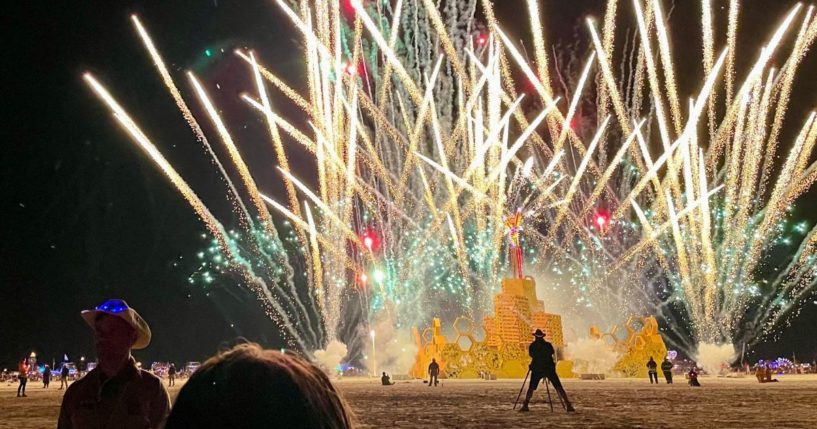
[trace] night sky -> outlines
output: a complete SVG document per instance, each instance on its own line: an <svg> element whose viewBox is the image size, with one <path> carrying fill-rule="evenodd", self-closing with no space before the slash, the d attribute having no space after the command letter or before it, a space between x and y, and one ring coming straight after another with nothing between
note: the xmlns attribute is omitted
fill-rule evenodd
<svg viewBox="0 0 817 429"><path fill-rule="evenodd" d="M91 335L78 313L110 297L122 297L150 323L154 334L151 347L134 355L143 360L201 360L241 336L274 348L282 345L276 326L264 316L253 296L236 285L224 284L206 293L186 280L197 264L194 256L208 244L200 237L205 228L159 170L134 146L80 79L83 72L90 69L112 91L185 178L226 225L233 217L224 201L221 182L160 81L129 20L130 13L138 13L170 67L195 114L198 108L182 72L192 69L207 85L263 192L282 196L282 183L275 171L274 159L260 116L238 98L253 87L251 72L231 51L236 47L252 47L261 61L300 89L302 66L295 34L272 1L176 0L163 2L105 1L64 2L42 1L14 2L13 10L3 13L3 154L0 160L2 223L0 239L0 367L13 367L13 362L34 349L49 362L67 353L71 359L93 355ZM674 36L676 59L683 46L693 46L691 59L678 64L682 93L687 96L701 74L698 2L681 1L669 21ZM579 19L589 14L603 16L602 0L565 1L543 0L547 38L552 42L588 37ZM815 358L817 341L808 330L817 324L817 305L810 299L791 328L776 341L758 347L759 353ZM744 6L739 39L765 37L795 1L753 0ZM817 102L817 81L805 77L817 73L817 53L812 53L803 64L787 122L799 125ZM523 0L496 0L498 17L517 39L528 39ZM815 191L798 204L795 218L817 222ZM290 152L296 171L310 172L306 156L294 149ZM755 60L759 44L740 44L738 59ZM679 37L679 27L694 31L687 39ZM201 115L200 121L208 133L210 123Z"/></svg>

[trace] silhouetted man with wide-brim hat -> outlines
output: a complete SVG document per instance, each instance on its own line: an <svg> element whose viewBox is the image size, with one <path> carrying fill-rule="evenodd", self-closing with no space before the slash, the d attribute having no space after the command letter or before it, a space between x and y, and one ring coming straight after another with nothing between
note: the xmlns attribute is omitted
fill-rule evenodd
<svg viewBox="0 0 817 429"><path fill-rule="evenodd" d="M160 428L169 412L169 396L160 379L148 372L137 368L135 361L131 355L131 350L146 348L151 341L151 331L144 319L123 300L111 299L90 310L83 311L81 315L94 331L98 366L70 386L64 396L58 423L58 429L88 428Z"/></svg>
<svg viewBox="0 0 817 429"><path fill-rule="evenodd" d="M523 404L520 410L524 412L529 411L529 403L540 382L543 379L549 380L562 399L568 412L575 411L566 394L556 372L555 351L553 345L544 339L545 335L541 329L537 329L533 334L535 338L529 347L529 355L532 360L529 366L530 372L530 384Z"/></svg>

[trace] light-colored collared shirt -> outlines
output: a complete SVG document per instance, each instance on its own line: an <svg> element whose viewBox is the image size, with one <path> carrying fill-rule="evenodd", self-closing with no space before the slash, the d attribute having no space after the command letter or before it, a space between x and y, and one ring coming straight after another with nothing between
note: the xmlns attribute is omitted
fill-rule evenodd
<svg viewBox="0 0 817 429"><path fill-rule="evenodd" d="M62 404L57 429L105 429L109 428L136 429L158 429L169 413L170 403L168 394L160 379L148 372L136 368L133 358L117 376L107 378L98 366L81 379L72 384L65 393Z"/></svg>

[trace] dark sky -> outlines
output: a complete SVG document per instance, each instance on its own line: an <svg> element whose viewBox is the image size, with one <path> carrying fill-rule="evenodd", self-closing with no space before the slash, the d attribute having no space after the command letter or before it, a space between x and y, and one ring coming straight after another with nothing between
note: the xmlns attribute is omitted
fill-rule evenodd
<svg viewBox="0 0 817 429"><path fill-rule="evenodd" d="M83 84L80 74L89 69L115 94L205 201L223 201L222 185L158 78L129 21L130 13L139 13L192 106L196 104L181 71L191 69L206 81L239 145L250 153L250 166L262 190L274 194L282 192L267 140L259 139L264 127L257 114L237 99L240 93L251 88L251 76L245 66L230 53L235 46L253 47L262 61L298 86L301 65L291 30L272 1L176 0L160 2L110 1L15 1L13 9L2 14L3 42L3 153L0 163L2 222L0 234L0 367L11 366L14 360L34 349L49 361L67 352L74 360L81 354L92 355L90 334L78 312L110 297L123 297L150 322L155 336L149 351L136 353L137 358L148 360L200 360L236 337L243 336L270 346L281 346L275 326L263 315L253 297L236 286L216 287L209 295L185 282L195 266L195 254L207 244L199 236L205 230L192 211L162 175L115 125L111 117ZM602 1L543 1L548 38L570 39L581 16L603 14ZM761 352L817 354L817 343L805 328L817 324L817 305L809 303L794 325L777 343L761 346ZM766 35L794 1L755 0L747 3L740 37ZM699 47L697 2L681 2L669 25L695 29L688 39L675 36L675 44L693 43ZM517 31L514 37L527 39L526 22L518 22L525 3L520 0L496 0L500 20ZM802 118L815 104L815 83L803 82L790 117ZM680 77L701 74L697 47L692 60L678 64ZM229 207L212 207L218 217L230 224ZM813 53L802 67L817 71ZM799 216L816 220L813 210ZM747 60L757 56L754 44L749 54ZM577 33L586 38L583 26ZM213 58L203 55L210 48Z"/></svg>

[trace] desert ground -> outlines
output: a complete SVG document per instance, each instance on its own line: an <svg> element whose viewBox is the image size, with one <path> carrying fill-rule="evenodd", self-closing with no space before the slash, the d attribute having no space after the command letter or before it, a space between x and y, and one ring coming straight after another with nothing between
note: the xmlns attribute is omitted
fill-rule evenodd
<svg viewBox="0 0 817 429"><path fill-rule="evenodd" d="M701 377L702 388L690 388L681 380L672 385L650 385L647 380L611 379L600 381L565 380L564 384L577 410L575 414L567 414L556 400L553 413L545 402L545 390L540 390L534 397L530 413L521 413L511 410L522 380L472 381L443 381L441 387L431 388L419 381L400 382L392 386L381 386L373 380L347 379L337 383L356 414L361 428L498 428L534 427L661 428L815 428L817 424L817 376L805 376L782 376L779 383L760 385L752 377L732 379ZM62 395L53 385L47 391L38 383L29 383L28 398L15 398L16 386L3 383L0 387L0 429L55 428ZM181 384L169 390L174 398Z"/></svg>

